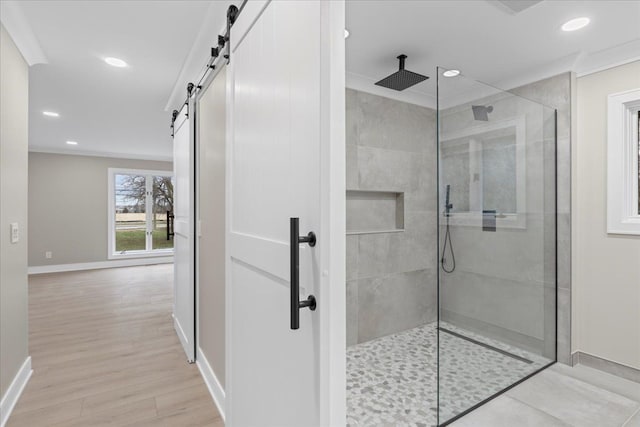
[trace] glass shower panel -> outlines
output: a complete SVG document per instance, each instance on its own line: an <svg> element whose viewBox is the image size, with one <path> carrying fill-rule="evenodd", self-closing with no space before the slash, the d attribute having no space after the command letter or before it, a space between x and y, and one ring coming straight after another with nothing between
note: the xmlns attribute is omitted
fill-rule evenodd
<svg viewBox="0 0 640 427"><path fill-rule="evenodd" d="M555 146L556 110L533 101L464 77L443 77L444 69L438 69L438 129L439 269L438 290L438 423L443 425L460 416L514 384L546 367L556 359L556 217Z"/></svg>

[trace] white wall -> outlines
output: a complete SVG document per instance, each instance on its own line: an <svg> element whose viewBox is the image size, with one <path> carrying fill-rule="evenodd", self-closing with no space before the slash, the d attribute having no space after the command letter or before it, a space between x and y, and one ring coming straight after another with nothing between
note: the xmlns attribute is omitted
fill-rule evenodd
<svg viewBox="0 0 640 427"><path fill-rule="evenodd" d="M116 168L147 169L172 171L172 163L168 162L85 156L54 154L31 152L29 156L29 267L39 266L82 263L103 262L108 260L108 168ZM50 260L45 257L45 251L50 251L54 254Z"/></svg>
<svg viewBox="0 0 640 427"><path fill-rule="evenodd" d="M198 308L199 312L198 327L198 342L199 350L208 362L221 388L225 386L225 166L226 74L226 68L223 68L200 99L198 114L199 177L198 186L198 219L200 223L198 266Z"/></svg>
<svg viewBox="0 0 640 427"><path fill-rule="evenodd" d="M640 369L640 236L607 235L606 230L606 190L607 98L609 94L640 87L640 61L628 64L578 78L577 85L577 141L574 147L575 155L573 188L576 193L573 206L575 217L575 230L573 234L574 260L575 317L573 349L625 365Z"/></svg>
<svg viewBox="0 0 640 427"><path fill-rule="evenodd" d="M0 32L0 210L0 397L4 398L13 380L28 356L28 299L27 276L27 207L28 105L28 66L10 36L2 25ZM20 238L17 243L10 243L10 223L19 223ZM5 401L0 409L0 419L5 417Z"/></svg>

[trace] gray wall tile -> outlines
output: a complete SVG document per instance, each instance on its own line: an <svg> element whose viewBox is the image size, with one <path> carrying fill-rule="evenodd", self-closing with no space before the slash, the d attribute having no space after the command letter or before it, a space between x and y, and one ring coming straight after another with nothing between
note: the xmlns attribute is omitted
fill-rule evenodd
<svg viewBox="0 0 640 427"><path fill-rule="evenodd" d="M346 305L347 309L346 314L346 329L347 345L352 345L358 343L358 311L359 307L358 300L358 285L357 281L353 280L351 281L347 281L346 286Z"/></svg>
<svg viewBox="0 0 640 427"><path fill-rule="evenodd" d="M414 191L419 189L419 173L421 165L420 157L410 152L377 148L358 146L357 151L357 157L359 177L359 189L366 190L391 191Z"/></svg>
<svg viewBox="0 0 640 427"><path fill-rule="evenodd" d="M358 293L365 297L347 299L349 315L357 311L359 319L364 319L356 342L365 341L435 320L436 307L437 223L436 173L437 151L435 139L435 111L430 109L348 89L346 93L347 105L347 188L351 190L388 191L405 193L402 200L404 232L361 234L347 240L347 263L356 263L357 267L347 265L347 280L357 278ZM366 203L347 198L347 229L357 230L394 228L392 212L383 200ZM353 334L348 332L350 344L354 343ZM430 268L434 274L424 274ZM357 310L350 305L357 304Z"/></svg>
<svg viewBox="0 0 640 427"><path fill-rule="evenodd" d="M558 362L570 365L572 363L571 356L571 291L567 289L559 289L557 291L557 304L558 308L557 317L557 342Z"/></svg>
<svg viewBox="0 0 640 427"><path fill-rule="evenodd" d="M436 320L436 282L435 273L433 269L408 272L358 280L358 341L362 342L425 324Z"/></svg>
<svg viewBox="0 0 640 427"><path fill-rule="evenodd" d="M358 257L358 243L359 235L346 235L346 281L357 279L358 275L358 268L359 264Z"/></svg>
<svg viewBox="0 0 640 427"><path fill-rule="evenodd" d="M357 147L354 143L353 145L347 144L346 149L346 186L347 190L358 189L359 187L359 177L357 159Z"/></svg>
<svg viewBox="0 0 640 427"><path fill-rule="evenodd" d="M509 330L533 337L540 340L544 340L544 311L545 303L544 286L540 283L523 282L469 272L458 269L451 274L443 274L447 279L442 281L441 292L442 309L490 324L501 326Z"/></svg>

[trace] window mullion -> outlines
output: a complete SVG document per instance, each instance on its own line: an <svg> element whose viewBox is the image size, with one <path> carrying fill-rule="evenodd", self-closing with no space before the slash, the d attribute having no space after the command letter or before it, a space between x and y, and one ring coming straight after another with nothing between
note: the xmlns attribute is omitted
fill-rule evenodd
<svg viewBox="0 0 640 427"><path fill-rule="evenodd" d="M153 189L153 178L150 174L145 176L146 192L145 204L146 220L146 251L152 251L152 242L153 220L153 199L152 195Z"/></svg>

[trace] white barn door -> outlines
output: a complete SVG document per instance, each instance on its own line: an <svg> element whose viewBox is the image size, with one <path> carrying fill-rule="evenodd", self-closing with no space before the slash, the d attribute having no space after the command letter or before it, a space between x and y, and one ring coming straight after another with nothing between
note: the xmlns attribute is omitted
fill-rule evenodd
<svg viewBox="0 0 640 427"><path fill-rule="evenodd" d="M339 1L254 1L246 4L231 32L231 59L228 71L231 105L228 118L228 130L227 277L227 390L226 411L228 427L298 427L345 424L345 349L344 203L345 196L344 131L344 4ZM299 237L314 231L317 243L313 246L303 240L291 246L292 218L299 218ZM313 294L318 308L297 307L299 301L307 301ZM299 297L295 291L295 273L299 274Z"/></svg>
<svg viewBox="0 0 640 427"><path fill-rule="evenodd" d="M194 277L194 164L193 123L192 118L187 116L190 109L186 104L180 112L174 123L174 234L174 325L189 362L195 362L195 350Z"/></svg>

